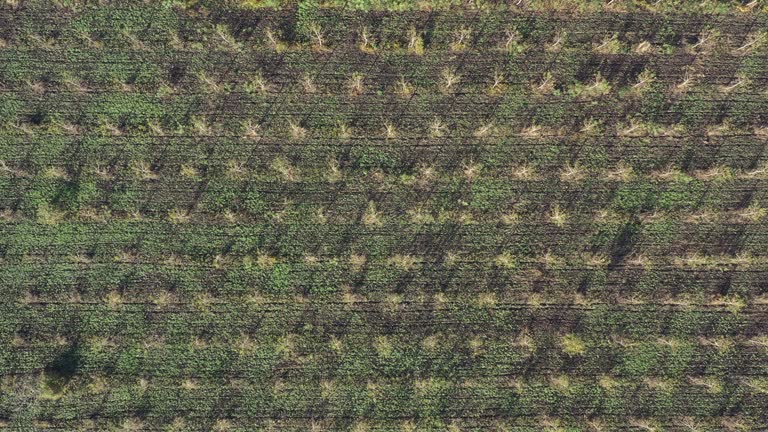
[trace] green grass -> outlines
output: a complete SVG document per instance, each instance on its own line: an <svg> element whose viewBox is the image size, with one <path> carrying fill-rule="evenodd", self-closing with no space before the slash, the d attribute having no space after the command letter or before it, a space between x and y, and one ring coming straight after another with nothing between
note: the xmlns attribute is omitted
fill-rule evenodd
<svg viewBox="0 0 768 432"><path fill-rule="evenodd" d="M761 70L768 48L760 39L766 19L764 5L741 2L551 1L524 2L272 1L196 1L102 4L28 2L0 8L0 310L0 430L364 431L715 430L759 430L768 420L763 402L768 361L765 337L767 161L765 151L768 76Z"/></svg>

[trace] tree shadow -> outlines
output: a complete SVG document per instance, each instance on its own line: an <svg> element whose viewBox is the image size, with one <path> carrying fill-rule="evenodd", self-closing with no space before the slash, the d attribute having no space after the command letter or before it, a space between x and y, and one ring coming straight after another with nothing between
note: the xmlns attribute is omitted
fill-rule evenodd
<svg viewBox="0 0 768 432"><path fill-rule="evenodd" d="M55 399L61 397L64 393L68 384L78 371L81 361L78 344L75 344L68 347L65 351L61 353L44 369L43 386L43 396L48 398Z"/></svg>
<svg viewBox="0 0 768 432"><path fill-rule="evenodd" d="M637 215L633 215L622 228L616 237L611 248L611 258L608 266L608 270L613 270L623 263L626 257L631 254L637 240L641 225L641 220Z"/></svg>

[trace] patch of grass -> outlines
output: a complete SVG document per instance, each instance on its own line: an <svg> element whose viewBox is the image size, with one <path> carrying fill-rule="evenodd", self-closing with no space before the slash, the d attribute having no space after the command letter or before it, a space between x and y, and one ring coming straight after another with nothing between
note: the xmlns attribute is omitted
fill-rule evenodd
<svg viewBox="0 0 768 432"><path fill-rule="evenodd" d="M561 345L564 352L569 355L575 356L584 355L587 350L587 345L578 335L572 334L567 334L561 338Z"/></svg>

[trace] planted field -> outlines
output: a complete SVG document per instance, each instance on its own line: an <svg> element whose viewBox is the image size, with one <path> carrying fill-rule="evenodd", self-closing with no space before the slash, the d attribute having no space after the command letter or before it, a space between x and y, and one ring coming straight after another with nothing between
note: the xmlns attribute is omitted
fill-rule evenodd
<svg viewBox="0 0 768 432"><path fill-rule="evenodd" d="M681 4L575 1L565 10L555 2L422 2L415 6L392 1L388 10L360 8L372 2L243 2L239 5L107 2L103 4L6 0L0 11L0 430L292 431L759 431L768 429L768 11L760 2Z"/></svg>

